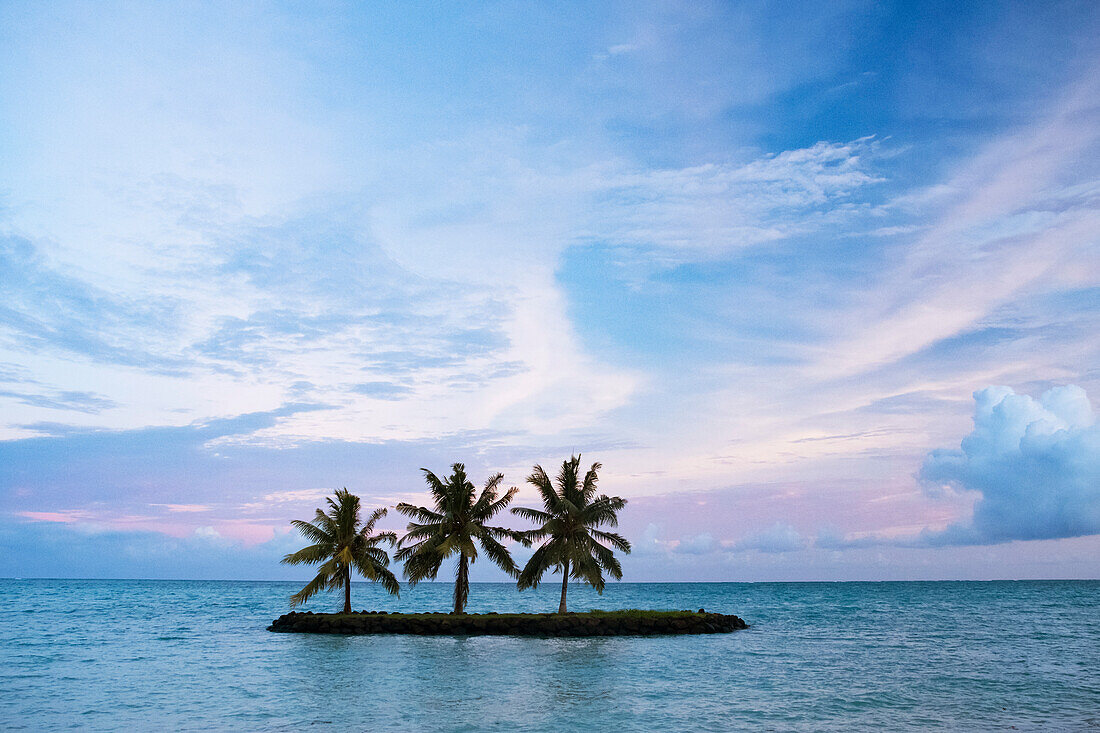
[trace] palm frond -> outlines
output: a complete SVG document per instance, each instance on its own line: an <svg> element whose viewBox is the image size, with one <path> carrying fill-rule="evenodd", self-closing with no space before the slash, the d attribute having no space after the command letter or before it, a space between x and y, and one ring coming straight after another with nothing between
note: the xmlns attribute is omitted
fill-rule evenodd
<svg viewBox="0 0 1100 733"><path fill-rule="evenodd" d="M487 521L504 509L514 498L518 492L518 488L512 487L502 496L498 499L489 503L481 510L473 515L480 521Z"/></svg>
<svg viewBox="0 0 1100 733"><path fill-rule="evenodd" d="M337 566L335 560L330 560L319 568L315 577L302 589L290 597L290 605L293 607L304 604L314 595L323 590L327 590L333 588L333 575L336 574Z"/></svg>
<svg viewBox="0 0 1100 733"><path fill-rule="evenodd" d="M557 487L562 498L572 500L577 498L577 473L579 465L580 456L574 456L570 460L564 461L556 479Z"/></svg>
<svg viewBox="0 0 1100 733"><path fill-rule="evenodd" d="M518 530L514 530L507 528L491 526L481 526L479 536L488 536L500 541L505 541L509 540L517 542L526 547L531 545L531 537L529 531Z"/></svg>
<svg viewBox="0 0 1100 733"><path fill-rule="evenodd" d="M421 547L419 551L410 553L405 560L404 572L410 585L414 585L423 580L435 578L442 564L443 556L430 547Z"/></svg>
<svg viewBox="0 0 1100 733"><path fill-rule="evenodd" d="M425 507L412 505L407 503L400 503L395 506L397 511L413 519L423 522L439 522L443 520L444 516Z"/></svg>
<svg viewBox="0 0 1100 733"><path fill-rule="evenodd" d="M632 548L629 542L619 534L593 529L589 533L595 538L611 544L615 548L626 554L630 554Z"/></svg>
<svg viewBox="0 0 1100 733"><path fill-rule="evenodd" d="M315 564L323 562L331 556L332 552L332 545L328 542L311 545L282 557L281 564L297 565L304 564Z"/></svg>
<svg viewBox="0 0 1100 733"><path fill-rule="evenodd" d="M617 512L625 506L626 501L618 497L601 496L580 511L580 518L583 523L589 526L598 526L605 525L613 527L618 525Z"/></svg>
<svg viewBox="0 0 1100 733"><path fill-rule="evenodd" d="M592 555L586 553L574 558L572 569L572 576L585 582L594 588L597 592L601 594L605 586L605 582L601 571L601 567Z"/></svg>
<svg viewBox="0 0 1100 733"><path fill-rule="evenodd" d="M374 546L384 541L389 543L392 548L394 546L398 543L398 539L396 533L391 531L385 531L369 537L367 539L370 545Z"/></svg>
<svg viewBox="0 0 1100 733"><path fill-rule="evenodd" d="M368 558L375 564L382 567L388 566L390 561L388 554L383 550L376 547L367 547L357 553L357 557L364 557Z"/></svg>
<svg viewBox="0 0 1100 733"><path fill-rule="evenodd" d="M588 583L600 593L605 586L604 573L620 580L623 569L612 548L629 554L631 545L621 535L596 529L601 526L615 527L618 523L617 513L626 505L626 499L597 495L600 463L594 462L581 480L579 475L581 455L576 455L563 462L552 486L542 466L535 466L527 481L538 488L543 499L545 512L517 506L512 513L540 526L524 533L529 540L544 540L519 574L518 583L520 589L536 586L544 573L552 567L569 568L569 577Z"/></svg>
<svg viewBox="0 0 1100 733"><path fill-rule="evenodd" d="M527 477L526 481L537 488L543 501L546 512L551 513L555 512L558 500L558 496L553 486L549 477L541 466L536 464L533 468L532 474Z"/></svg>
<svg viewBox="0 0 1100 733"><path fill-rule="evenodd" d="M512 514L537 524L542 525L550 521L552 515L547 512L524 507L515 507L510 510Z"/></svg>
<svg viewBox="0 0 1100 733"><path fill-rule="evenodd" d="M586 473L581 488L580 494L586 502L590 500L594 496L597 489L598 479L598 471L602 468L602 464L596 461ZM580 458L578 455L578 463Z"/></svg>
<svg viewBox="0 0 1100 733"><path fill-rule="evenodd" d="M368 536L372 533L376 522L387 514L387 508L382 507L373 511L366 521L363 524L359 532Z"/></svg>
<svg viewBox="0 0 1100 733"><path fill-rule="evenodd" d="M592 541L590 547L593 557L603 570L605 570L613 577L617 579L621 579L622 575L621 565L610 549L597 542Z"/></svg>
<svg viewBox="0 0 1100 733"><path fill-rule="evenodd" d="M436 502L437 506L441 506L445 504L448 491L448 487L432 472L425 468L419 469L424 473L426 482L430 492Z"/></svg>
<svg viewBox="0 0 1100 733"><path fill-rule="evenodd" d="M374 566L375 576L372 580L379 583L389 593L399 597L400 591L400 584L394 573L387 568Z"/></svg>
<svg viewBox="0 0 1100 733"><path fill-rule="evenodd" d="M335 543L336 539L334 535L326 531L320 527L312 523L299 520L292 520L291 525L296 529L307 539L316 544L327 543Z"/></svg>
<svg viewBox="0 0 1100 733"><path fill-rule="evenodd" d="M360 512L361 500L344 487L335 491L333 497L325 498L329 512L317 509L312 523L294 519L291 524L304 536L315 543L285 556L281 562L292 565L323 563L314 578L300 591L291 596L291 606L300 605L322 590L330 590L341 587L350 579L350 571L353 567L370 580L377 580L393 592L393 586L386 577L389 559L384 550L375 546L382 541L396 542L396 535L390 531L375 535L371 534L376 521L387 513L385 507L374 510L365 524L361 523Z"/></svg>
<svg viewBox="0 0 1100 733"><path fill-rule="evenodd" d="M549 543L536 549L518 576L517 583L519 590L524 590L528 588L536 588L541 581L542 575L551 567L557 563L553 550Z"/></svg>
<svg viewBox="0 0 1100 733"><path fill-rule="evenodd" d="M518 577L520 571L507 549L501 544L486 533L479 538L481 546L490 560L499 567L514 577Z"/></svg>
<svg viewBox="0 0 1100 733"><path fill-rule="evenodd" d="M418 525L410 523L407 527L407 532L398 543L398 547L407 546L409 542L420 541L443 534L441 524Z"/></svg>
<svg viewBox="0 0 1100 733"><path fill-rule="evenodd" d="M330 516L324 513L321 509L317 509L312 523L317 527L335 539L339 537L339 528L335 520Z"/></svg>

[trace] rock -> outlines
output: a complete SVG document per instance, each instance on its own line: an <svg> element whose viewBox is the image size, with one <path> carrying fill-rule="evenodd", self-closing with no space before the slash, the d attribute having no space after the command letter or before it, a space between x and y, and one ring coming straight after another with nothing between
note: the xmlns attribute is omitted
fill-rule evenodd
<svg viewBox="0 0 1100 733"><path fill-rule="evenodd" d="M480 635L565 636L593 636L728 633L749 626L738 616L700 612L670 612L666 615L658 614L629 615L573 613L567 614L515 614L503 615L496 613L461 615L438 613L408 614L393 614L383 611L361 611L348 615L318 614L294 611L275 619L267 629L274 632L349 634Z"/></svg>

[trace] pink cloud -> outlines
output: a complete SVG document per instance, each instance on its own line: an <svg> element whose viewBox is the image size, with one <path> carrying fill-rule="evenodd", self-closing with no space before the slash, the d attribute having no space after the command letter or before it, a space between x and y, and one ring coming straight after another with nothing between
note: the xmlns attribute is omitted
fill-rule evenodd
<svg viewBox="0 0 1100 733"><path fill-rule="evenodd" d="M73 523L87 520L91 517L86 512L75 510L65 510L53 512L38 512L28 511L18 512L17 515L34 521L47 522Z"/></svg>
<svg viewBox="0 0 1100 733"><path fill-rule="evenodd" d="M714 491L633 498L620 516L624 532L629 536L640 537L651 523L660 529L660 539L668 540L705 533L719 543L734 543L779 523L792 526L804 535L813 536L824 526L847 535L873 534L891 536L915 534L922 529L942 527L970 514L975 497L967 494L955 494L933 499L912 485L912 480L907 477L890 481L854 480L840 484L787 483L742 485Z"/></svg>
<svg viewBox="0 0 1100 733"><path fill-rule="evenodd" d="M220 536L230 539L239 541L247 545L259 544L271 540L275 534L276 526L281 526L287 523L278 521L278 525L246 520L226 520L212 525Z"/></svg>

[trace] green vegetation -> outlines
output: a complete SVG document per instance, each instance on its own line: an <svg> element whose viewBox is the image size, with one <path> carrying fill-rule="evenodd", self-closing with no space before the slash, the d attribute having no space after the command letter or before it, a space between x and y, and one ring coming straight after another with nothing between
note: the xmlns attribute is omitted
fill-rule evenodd
<svg viewBox="0 0 1100 733"><path fill-rule="evenodd" d="M519 570L501 540L515 540L529 546L530 541L523 532L485 524L508 505L517 491L513 486L501 498L496 495L503 478L503 473L490 477L480 495L475 498L475 487L467 478L463 464L455 462L452 466L452 474L445 483L429 470L422 469L435 504L434 509L403 503L397 505L396 510L420 522L410 523L394 557L405 563L404 572L410 584L414 585L424 579L434 579L444 559L457 554L454 600L454 613L459 614L464 611L469 591L468 565L477 560L477 544L493 562L513 576L518 576Z"/></svg>
<svg viewBox="0 0 1100 733"><path fill-rule="evenodd" d="M700 614L696 611L684 610L650 610L638 609L606 610L592 609L585 612L569 612L564 615L570 619L579 619L592 618L613 620L628 619L671 619L692 618ZM515 613L459 614L434 612L414 613L379 612L393 620L410 620L437 617L444 617L460 622L467 619L484 618L496 620L517 620L535 618L554 618L562 615L557 613ZM313 614L319 617L326 617L333 620L359 617L362 613Z"/></svg>
<svg viewBox="0 0 1100 733"><path fill-rule="evenodd" d="M558 614L565 614L569 578L586 583L601 593L605 586L604 574L621 580L623 571L614 551L629 553L632 546L623 536L600 527L616 527L626 499L597 493L599 463L593 463L581 478L579 454L563 462L554 482L538 464L526 481L540 493L544 509L516 507L512 513L537 525L533 530L518 530L487 524L511 503L519 489L513 487L499 495L503 474L492 475L478 494L462 463L453 463L446 481L422 468L434 506L430 507L399 503L395 509L412 519L399 542L394 532L373 533L376 522L387 514L387 508L376 509L364 524L360 520L360 499L343 488L327 499L328 512L318 508L312 522L293 520L292 525L313 544L283 557L282 563L320 565L316 577L290 599L292 607L300 605L322 590L344 589L343 614L351 614L350 586L353 570L397 596L401 585L388 567L390 558L380 544L388 541L410 585L436 577L444 560L456 556L452 615L463 615L469 594L469 566L478 559L479 551L516 579L519 590L537 587L548 570L562 573L562 585ZM514 541L527 546L544 539L521 571L503 542ZM590 614L670 612L594 612Z"/></svg>
<svg viewBox="0 0 1100 733"><path fill-rule="evenodd" d="M377 546L384 540L392 545L396 542L396 535L390 531L372 535L376 522L388 512L385 508L375 510L365 524L360 522L360 499L345 488L335 491L335 501L328 497L329 513L318 509L312 522L295 520L291 523L306 538L314 543L296 552L286 555L281 561L286 564L321 564L316 576L303 589L291 596L291 607L301 605L320 590L344 589L344 613L351 613L351 574L353 568L371 581L379 582L391 593L397 595L400 589L399 582L388 568L389 558L386 552Z"/></svg>
<svg viewBox="0 0 1100 733"><path fill-rule="evenodd" d="M518 577L519 590L537 587L544 573L554 567L562 574L561 596L558 612L565 613L569 577L585 582L601 593L605 587L604 570L615 579L622 579L622 568L611 547L628 554L632 550L629 542L617 533L602 531L599 526L617 527L617 513L627 504L623 498L596 494L600 464L594 462L581 481L579 477L580 455L564 461L556 479L556 489L541 466L536 465L527 481L539 490L545 510L516 507L511 510L514 514L542 526L525 534L535 540L550 538L536 550Z"/></svg>

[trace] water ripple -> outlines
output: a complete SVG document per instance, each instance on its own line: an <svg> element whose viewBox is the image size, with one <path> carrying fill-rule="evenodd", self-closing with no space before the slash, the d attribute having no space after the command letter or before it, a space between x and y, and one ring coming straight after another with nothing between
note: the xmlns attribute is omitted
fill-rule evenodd
<svg viewBox="0 0 1100 733"><path fill-rule="evenodd" d="M7 611L0 635L0 729L353 730L392 728L415 730L761 730L1090 730L1098 727L1100 704L1100 582L716 584L615 584L601 596L582 588L570 590L574 608L704 608L744 616L754 627L732 635L658 638L326 637L269 634L263 628L284 610L294 584L229 582L0 580L0 606ZM556 608L554 588L518 594L508 585L476 584L471 591L471 611L538 611ZM396 600L363 583L353 590L358 606L386 610L437 610L449 607L450 586L424 583ZM338 604L331 596L312 605L315 611Z"/></svg>

